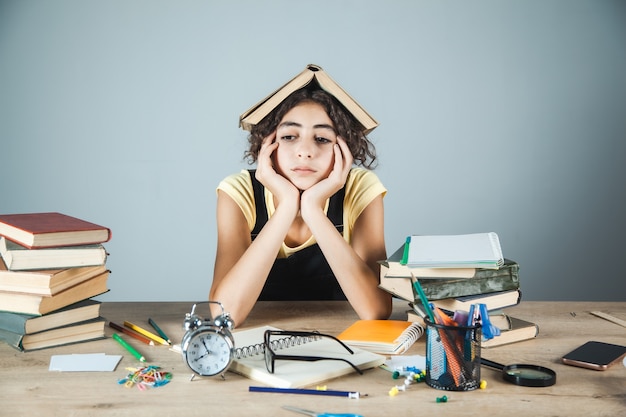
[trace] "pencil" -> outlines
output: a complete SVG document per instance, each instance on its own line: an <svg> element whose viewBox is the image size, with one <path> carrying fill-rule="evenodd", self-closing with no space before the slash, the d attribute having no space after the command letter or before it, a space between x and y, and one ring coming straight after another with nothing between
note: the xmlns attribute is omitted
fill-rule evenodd
<svg viewBox="0 0 626 417"><path fill-rule="evenodd" d="M157 343L159 343L163 345L169 345L169 343L161 337L154 334L130 322L126 321L124 321L124 326L144 335L145 336Z"/></svg>
<svg viewBox="0 0 626 417"><path fill-rule="evenodd" d="M124 327L117 324L113 322L109 322L109 326L114 329L121 332L142 342L149 345L154 346L154 342L148 338L142 335Z"/></svg>
<svg viewBox="0 0 626 417"><path fill-rule="evenodd" d="M116 333L115 333L111 336L130 353L137 359L141 362L145 362L146 360L144 356L136 350L129 344Z"/></svg>
<svg viewBox="0 0 626 417"><path fill-rule="evenodd" d="M162 338L170 345L171 345L171 341L169 338L157 324L155 321L150 318L149 317L148 321L151 326L155 329L160 336Z"/></svg>
<svg viewBox="0 0 626 417"><path fill-rule="evenodd" d="M332 396L347 397L357 399L361 396L367 396L367 394L361 394L358 392L347 391L327 390L308 389L288 388L260 387L262 386L249 386L249 392L283 393L286 394L306 394L311 395Z"/></svg>

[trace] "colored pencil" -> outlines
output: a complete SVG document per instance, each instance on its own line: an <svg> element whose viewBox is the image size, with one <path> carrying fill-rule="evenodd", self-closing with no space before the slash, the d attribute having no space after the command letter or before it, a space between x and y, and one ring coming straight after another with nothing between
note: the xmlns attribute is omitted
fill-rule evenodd
<svg viewBox="0 0 626 417"><path fill-rule="evenodd" d="M129 344L116 333L115 332L112 336L116 341L137 359L141 362L145 362L146 360L144 356L136 350Z"/></svg>
<svg viewBox="0 0 626 417"><path fill-rule="evenodd" d="M151 326L155 329L160 336L162 338L170 345L171 345L171 341L169 338L157 324L153 319L149 318L148 321Z"/></svg>
<svg viewBox="0 0 626 417"><path fill-rule="evenodd" d="M133 330L141 334L142 334L155 342L164 345L169 345L169 343L165 340L159 336L152 333L130 322L126 321L124 321L124 326Z"/></svg>
<svg viewBox="0 0 626 417"><path fill-rule="evenodd" d="M153 341L146 337L138 333L117 324L113 322L109 322L109 326L112 328L138 340L146 344L153 346L155 345Z"/></svg>

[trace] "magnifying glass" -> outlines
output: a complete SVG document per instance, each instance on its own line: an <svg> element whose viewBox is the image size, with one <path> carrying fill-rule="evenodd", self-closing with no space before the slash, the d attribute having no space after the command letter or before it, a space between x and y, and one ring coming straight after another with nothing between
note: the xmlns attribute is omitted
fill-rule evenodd
<svg viewBox="0 0 626 417"><path fill-rule="evenodd" d="M497 369L502 371L502 375L504 380L520 386L537 387L547 387L556 384L556 373L552 370L548 368L536 365L522 364L503 365L483 358L481 358L481 364L493 368Z"/></svg>

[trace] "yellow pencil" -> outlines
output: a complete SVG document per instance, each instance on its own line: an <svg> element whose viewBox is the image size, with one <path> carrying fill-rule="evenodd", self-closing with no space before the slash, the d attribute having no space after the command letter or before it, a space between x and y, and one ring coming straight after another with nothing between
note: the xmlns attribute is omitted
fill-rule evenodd
<svg viewBox="0 0 626 417"><path fill-rule="evenodd" d="M164 345L169 345L168 342L159 336L152 333L130 322L126 321L124 321L124 326L129 328L139 333L140 333L156 342L161 344Z"/></svg>

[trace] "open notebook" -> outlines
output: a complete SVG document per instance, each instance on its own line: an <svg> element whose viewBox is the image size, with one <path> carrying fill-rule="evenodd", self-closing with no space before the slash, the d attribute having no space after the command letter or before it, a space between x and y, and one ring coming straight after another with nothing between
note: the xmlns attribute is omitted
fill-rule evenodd
<svg viewBox="0 0 626 417"><path fill-rule="evenodd" d="M284 388L300 387L317 384L330 379L356 372L350 365L342 361L332 360L324 360L312 362L285 360L276 360L274 373L270 374L266 368L263 349L264 332L268 329L280 330L269 326L264 326L232 332L235 340L235 358L229 370L273 387ZM355 354L350 354L337 341L323 337L275 350L276 354L287 355L320 356L346 359L362 370L382 365L386 358L382 355L351 347Z"/></svg>

